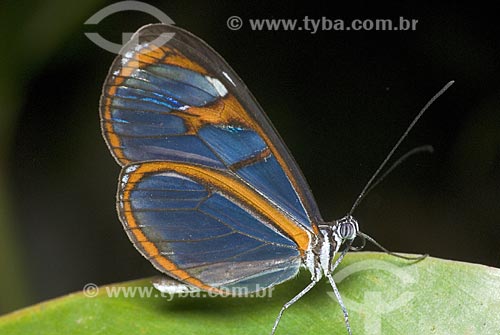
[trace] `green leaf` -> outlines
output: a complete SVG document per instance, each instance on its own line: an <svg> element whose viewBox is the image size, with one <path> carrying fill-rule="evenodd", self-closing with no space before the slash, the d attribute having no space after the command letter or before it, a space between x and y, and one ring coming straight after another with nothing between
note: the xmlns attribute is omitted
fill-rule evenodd
<svg viewBox="0 0 500 335"><path fill-rule="evenodd" d="M455 334L500 334L500 269L479 265L438 259L429 257L419 263L412 263L380 253L363 252L349 254L336 272L335 278L349 312L353 334ZM0 318L0 334L73 334L245 334L268 334L282 305L308 284L310 276L305 270L297 278L276 287L264 297L231 298L227 297L161 297L152 287L149 279L140 280L100 287L97 297L89 298L80 292L30 307L7 315ZM340 309L327 282L323 279L313 290L285 312L276 334L347 334ZM110 297L110 290L128 290L135 293L135 297ZM140 297L140 290L149 293L150 297Z"/></svg>

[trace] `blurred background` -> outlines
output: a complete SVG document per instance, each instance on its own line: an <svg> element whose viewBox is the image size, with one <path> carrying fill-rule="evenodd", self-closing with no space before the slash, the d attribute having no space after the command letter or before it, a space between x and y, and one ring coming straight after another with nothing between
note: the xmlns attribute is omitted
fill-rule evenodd
<svg viewBox="0 0 500 335"><path fill-rule="evenodd" d="M391 250L425 254L445 258L500 267L500 49L497 11L483 7L476 9L441 3L407 5L360 2L355 6L331 5L329 11L313 3L289 4L177 1L147 1L167 14L176 24L203 38L228 61L255 95L286 142L308 180L326 221L343 216L386 154L426 101L451 79L457 83L432 106L402 146L399 155L421 144L432 144L436 151L431 155L418 155L405 162L368 196L355 213L363 230ZM87 283L105 284L153 275L157 271L132 247L115 213L115 194L119 169L108 151L99 131L98 104L102 83L115 56L92 43L83 33L93 31L118 44L123 32L131 32L158 19L142 12L118 12L94 26L83 25L90 16L113 2L93 0L75 2L4 0L0 5L0 22L3 41L0 82L0 314L44 300L79 290ZM417 31L283 31L251 31L248 19L302 19L306 16L313 19L360 19L397 18L418 19ZM228 29L225 21L234 14L243 18L243 27L236 31Z"/></svg>

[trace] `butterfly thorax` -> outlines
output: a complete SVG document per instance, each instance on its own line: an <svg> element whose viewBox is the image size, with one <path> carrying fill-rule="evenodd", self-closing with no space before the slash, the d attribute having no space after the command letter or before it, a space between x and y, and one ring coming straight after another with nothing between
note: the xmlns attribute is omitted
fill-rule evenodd
<svg viewBox="0 0 500 335"><path fill-rule="evenodd" d="M341 245L346 241L354 239L359 231L359 227L357 221L350 215L346 215L346 216L338 220L331 222L326 222L318 226L320 232L318 235L314 245L311 249L307 258L306 265L312 273L314 279L319 280L326 272L331 273L333 270L333 260Z"/></svg>

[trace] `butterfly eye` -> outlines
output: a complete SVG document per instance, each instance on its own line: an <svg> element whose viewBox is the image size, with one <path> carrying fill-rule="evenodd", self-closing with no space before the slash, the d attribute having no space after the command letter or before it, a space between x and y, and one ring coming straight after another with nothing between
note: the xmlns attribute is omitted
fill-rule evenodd
<svg viewBox="0 0 500 335"><path fill-rule="evenodd" d="M351 216L347 216L337 221L337 232L339 236L340 236L342 240L351 240L355 238L358 232L358 224L356 220Z"/></svg>

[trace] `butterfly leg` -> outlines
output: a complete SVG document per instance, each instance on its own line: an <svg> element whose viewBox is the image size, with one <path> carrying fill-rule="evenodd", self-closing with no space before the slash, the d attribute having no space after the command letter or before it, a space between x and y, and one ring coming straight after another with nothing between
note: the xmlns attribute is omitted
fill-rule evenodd
<svg viewBox="0 0 500 335"><path fill-rule="evenodd" d="M331 285L338 302L342 310L343 311L345 324L349 335L352 335L351 327L350 326L348 313L347 309L344 304L339 291L331 273L325 273L325 274L329 281Z"/></svg>
<svg viewBox="0 0 500 335"><path fill-rule="evenodd" d="M284 305L280 311L276 319L273 327L270 335L274 335L275 333L281 318L285 310L287 309L301 298L308 292L317 284L318 280L312 279L314 280L299 293L293 298Z"/></svg>

